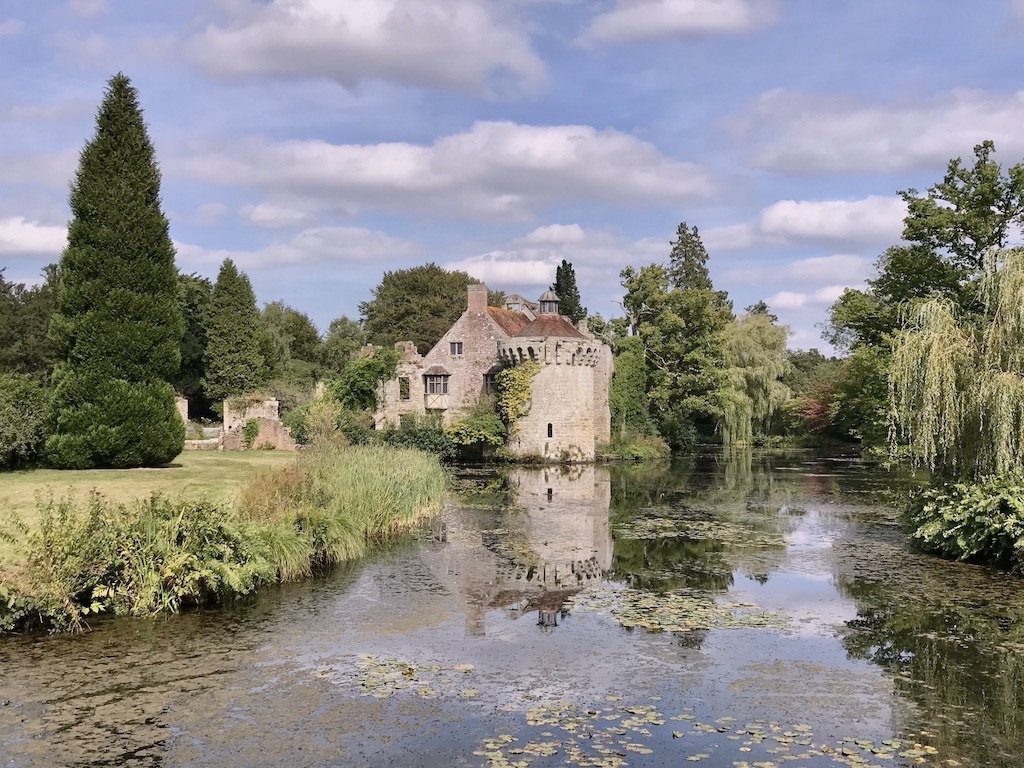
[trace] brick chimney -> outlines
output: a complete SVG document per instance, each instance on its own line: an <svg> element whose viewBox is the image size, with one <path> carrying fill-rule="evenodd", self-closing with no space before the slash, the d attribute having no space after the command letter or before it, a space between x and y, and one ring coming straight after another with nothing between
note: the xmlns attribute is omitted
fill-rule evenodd
<svg viewBox="0 0 1024 768"><path fill-rule="evenodd" d="M469 284L467 290L467 305L468 311L472 314L483 314L487 312L488 290L485 284Z"/></svg>

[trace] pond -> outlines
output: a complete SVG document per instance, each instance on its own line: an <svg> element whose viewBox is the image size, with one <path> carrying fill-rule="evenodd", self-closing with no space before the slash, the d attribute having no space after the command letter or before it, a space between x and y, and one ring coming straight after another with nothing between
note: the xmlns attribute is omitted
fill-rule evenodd
<svg viewBox="0 0 1024 768"><path fill-rule="evenodd" d="M689 456L666 465L458 471L456 500L426 529L353 566L303 584L281 586L240 607L154 620L107 620L85 636L19 637L0 640L0 766L682 766L1020 766L1024 749L1024 597L1020 581L979 567L944 562L910 552L898 526L897 495L915 480L846 458L739 453Z"/></svg>

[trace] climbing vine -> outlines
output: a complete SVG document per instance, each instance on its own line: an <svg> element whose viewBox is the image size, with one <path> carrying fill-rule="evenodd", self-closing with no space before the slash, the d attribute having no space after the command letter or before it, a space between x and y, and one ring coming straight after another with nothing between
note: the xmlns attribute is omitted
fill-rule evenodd
<svg viewBox="0 0 1024 768"><path fill-rule="evenodd" d="M243 437L245 448L250 449L253 445L259 434L260 428L259 423L257 419L248 419L244 426Z"/></svg>
<svg viewBox="0 0 1024 768"><path fill-rule="evenodd" d="M497 410L503 421L513 430L518 419L529 414L532 394L531 384L534 377L541 369L540 363L528 361L502 371L497 375L496 380L498 394L497 401Z"/></svg>

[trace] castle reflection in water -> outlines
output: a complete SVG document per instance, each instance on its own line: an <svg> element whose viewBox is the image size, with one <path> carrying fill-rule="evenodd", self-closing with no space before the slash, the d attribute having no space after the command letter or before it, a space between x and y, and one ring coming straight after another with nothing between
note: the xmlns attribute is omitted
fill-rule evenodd
<svg viewBox="0 0 1024 768"><path fill-rule="evenodd" d="M505 479L508 501L499 512L467 505L453 507L445 512L442 540L421 555L435 577L464 599L467 635L482 636L486 631L486 613L499 608L512 619L536 613L538 625L546 629L554 628L566 614L563 607L567 599L589 585L599 583L612 564L613 545L609 521L611 487L608 469L589 465L515 469Z"/></svg>

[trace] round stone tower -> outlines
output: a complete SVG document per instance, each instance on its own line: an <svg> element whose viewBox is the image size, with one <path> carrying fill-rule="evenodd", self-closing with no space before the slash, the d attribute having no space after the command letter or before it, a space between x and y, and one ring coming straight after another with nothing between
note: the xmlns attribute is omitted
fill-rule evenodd
<svg viewBox="0 0 1024 768"><path fill-rule="evenodd" d="M540 311L536 318L499 346L499 356L504 366L516 366L531 361L538 363L541 368L531 381L531 401L526 414L520 418L509 440L509 448L516 455L523 457L536 457L551 461L589 461L595 458L595 369L601 359L603 345L584 335L565 318L558 314L558 296L549 290L539 298Z"/></svg>

